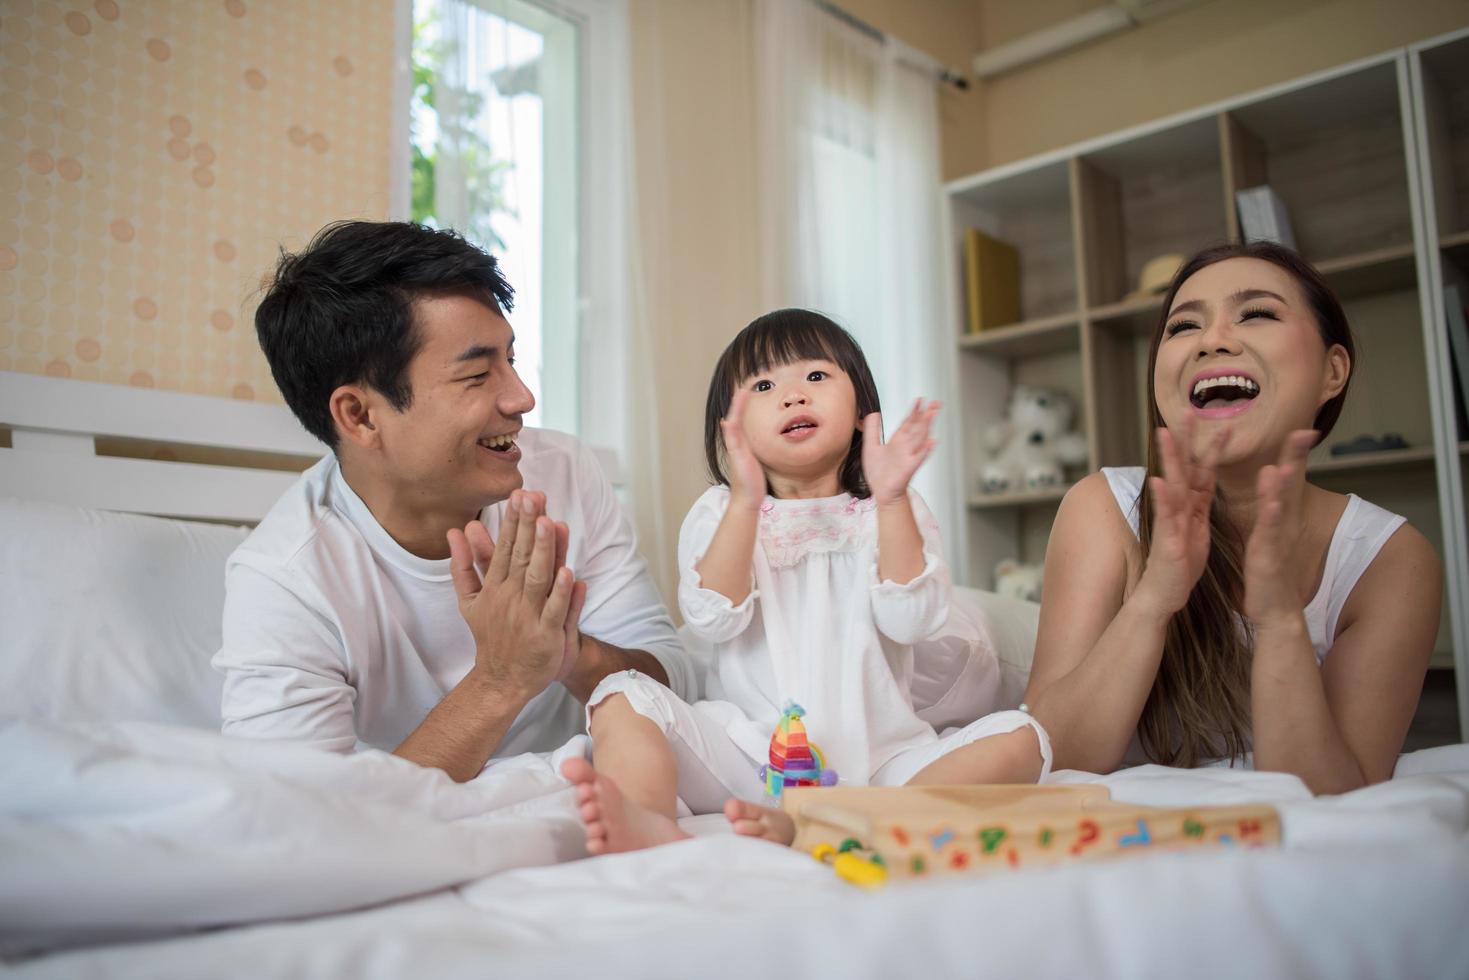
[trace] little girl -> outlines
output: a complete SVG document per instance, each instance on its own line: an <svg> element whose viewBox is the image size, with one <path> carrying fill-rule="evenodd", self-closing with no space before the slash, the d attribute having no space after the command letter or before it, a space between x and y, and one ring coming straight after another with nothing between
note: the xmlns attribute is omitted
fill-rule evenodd
<svg viewBox="0 0 1469 980"><path fill-rule="evenodd" d="M645 676L630 671L605 678L587 701L595 764L576 758L563 764L563 774L575 784L591 854L627 851L684 838L676 823L679 800L694 814L724 811L736 832L790 843L794 827L781 811L760 804L766 789L760 771L785 705L801 705L806 729L844 784L890 786L912 783L1037 782L1049 771L1050 745L1042 728L1024 711L999 712L940 737L912 708L913 644L939 629L947 616L951 587L934 520L908 482L935 446L928 433L939 406L920 402L884 444L875 385L862 353L850 335L820 313L778 310L754 321L736 337L717 363L706 406L705 449L715 484L695 503L679 534L680 608L689 628L714 647L707 700L690 705Z"/></svg>

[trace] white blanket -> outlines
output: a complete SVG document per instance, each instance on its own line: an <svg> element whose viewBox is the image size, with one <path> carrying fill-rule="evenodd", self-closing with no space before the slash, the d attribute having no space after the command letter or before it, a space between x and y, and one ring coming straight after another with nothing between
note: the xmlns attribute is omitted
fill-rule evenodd
<svg viewBox="0 0 1469 980"><path fill-rule="evenodd" d="M68 727L13 719L0 727L0 867L0 949L10 952L30 947L133 938L151 933L335 912L435 890L510 868L559 862L585 854L569 791L548 757L527 755L508 760L466 785L379 751L342 756L294 745L227 738L203 730L138 723Z"/></svg>
<svg viewBox="0 0 1469 980"><path fill-rule="evenodd" d="M979 879L953 879L858 893L802 854L725 834L717 817L692 820L695 840L641 853L559 863L581 855L580 830L555 758L525 757L501 763L467 786L378 752L341 757L292 746L233 741L202 731L151 725L63 727L11 720L0 728L0 944L16 962L18 975L184 977L486 975L739 976L776 969L814 976L976 975L1469 976L1469 745L1409 756L1390 783L1333 798L1313 799L1294 777L1227 770L1178 771L1149 766L1103 778L1063 773L1061 779L1101 781L1117 799L1161 806L1272 801L1282 812L1286 845L1280 850L1167 854Z"/></svg>

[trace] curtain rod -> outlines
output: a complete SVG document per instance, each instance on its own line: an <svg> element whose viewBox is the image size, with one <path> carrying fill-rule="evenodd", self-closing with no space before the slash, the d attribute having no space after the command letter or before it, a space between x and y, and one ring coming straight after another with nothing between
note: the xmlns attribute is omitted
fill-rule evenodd
<svg viewBox="0 0 1469 980"><path fill-rule="evenodd" d="M931 72L938 81L965 92L971 87L969 81L963 75L944 66L930 56L887 34L827 0L811 0L817 7L863 34L881 43L891 42L899 46L903 53L908 55L910 61L919 62L918 66Z"/></svg>

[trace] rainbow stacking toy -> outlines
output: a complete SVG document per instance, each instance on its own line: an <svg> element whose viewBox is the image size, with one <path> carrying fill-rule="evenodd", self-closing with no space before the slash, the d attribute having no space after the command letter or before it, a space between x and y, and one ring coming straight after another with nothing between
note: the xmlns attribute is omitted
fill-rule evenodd
<svg viewBox="0 0 1469 980"><path fill-rule="evenodd" d="M790 703L784 711L770 742L769 765L762 767L762 777L765 781L767 795L778 801L786 786L831 786L837 782L837 772L825 767L824 758L818 746L808 742L805 727L801 719L806 712L798 705Z"/></svg>

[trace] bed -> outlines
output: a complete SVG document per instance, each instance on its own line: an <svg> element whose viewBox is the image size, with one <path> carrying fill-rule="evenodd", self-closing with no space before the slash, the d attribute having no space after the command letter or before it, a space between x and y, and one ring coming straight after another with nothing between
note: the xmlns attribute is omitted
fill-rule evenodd
<svg viewBox="0 0 1469 980"><path fill-rule="evenodd" d="M295 746L224 739L215 731L219 681L207 664L218 640L224 559L290 476L279 459L317 451L280 411L231 412L213 400L89 387L85 399L121 394L121 400L69 415L36 407L39 401L79 402L74 382L18 388L0 374L0 424L11 436L0 456L0 953L16 977L291 977L512 976L747 977L762 970L819 976L973 975L1469 977L1469 746L1448 746L1403 756L1393 781L1338 797L1314 799L1294 777L1224 769L1180 771L1150 765L1107 776L1060 772L1057 781L1104 783L1117 800L1172 806L1269 802L1282 814L1282 848L1175 853L857 891L807 855L725 833L717 816L684 821L694 839L652 851L584 860L579 827L553 755L509 759L464 786L378 751L340 757ZM1002 698L1018 699L1034 634L1035 608L964 590L958 599L985 612L1004 678ZM121 441L131 456L98 455Z"/></svg>

